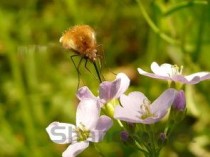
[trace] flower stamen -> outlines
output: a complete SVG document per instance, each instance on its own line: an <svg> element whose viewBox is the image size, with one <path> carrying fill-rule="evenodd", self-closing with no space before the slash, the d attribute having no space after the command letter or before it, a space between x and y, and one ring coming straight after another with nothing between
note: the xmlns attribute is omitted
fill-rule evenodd
<svg viewBox="0 0 210 157"><path fill-rule="evenodd" d="M141 117L141 119L145 119L149 117L153 117L155 115L153 114L152 114L150 110L150 106L151 102L147 99L144 99L142 104L140 105L141 113L140 119Z"/></svg>
<svg viewBox="0 0 210 157"><path fill-rule="evenodd" d="M90 131L87 129L85 127L81 122L80 125L80 126L75 129L76 132L78 137L77 139L78 143L80 141L85 141L90 135Z"/></svg>
<svg viewBox="0 0 210 157"><path fill-rule="evenodd" d="M172 65L171 68L171 74L170 72L169 76L178 75L182 75L183 67L183 66L180 67L176 65Z"/></svg>

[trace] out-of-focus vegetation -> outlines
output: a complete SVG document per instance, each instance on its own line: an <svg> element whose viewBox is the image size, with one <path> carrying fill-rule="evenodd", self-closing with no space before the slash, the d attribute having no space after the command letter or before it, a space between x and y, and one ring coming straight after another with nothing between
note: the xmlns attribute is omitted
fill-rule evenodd
<svg viewBox="0 0 210 157"><path fill-rule="evenodd" d="M161 93L168 85L164 82L147 78L137 74L137 67L148 69L152 61L156 61L160 64L166 62L184 66L184 73L188 74L199 71L210 71L210 11L209 0L141 0L137 1L133 0L84 0L9 0L0 2L0 121L0 157L40 157L44 156L57 157L65 150L66 145L59 145L50 141L45 129L51 121L58 121L74 123L77 100L75 96L78 81L76 71L70 59L72 52L65 51L58 42L61 35L67 28L77 24L88 24L96 30L98 43L102 45L105 56L104 76L109 80L115 77L112 73L125 72L132 80L130 90L139 90L149 95L152 100ZM187 104L187 115L185 119L176 130L177 137L170 140L169 145L162 150L161 156L194 156L203 157L210 156L210 95L210 82L206 81L194 86L186 86ZM98 147L105 156L132 157L141 156L141 154L121 142L119 135L120 130L116 124L108 133L103 142L99 143ZM82 68L82 81L97 93L98 82L92 74ZM91 147L84 151L80 156L100 156L91 144Z"/></svg>

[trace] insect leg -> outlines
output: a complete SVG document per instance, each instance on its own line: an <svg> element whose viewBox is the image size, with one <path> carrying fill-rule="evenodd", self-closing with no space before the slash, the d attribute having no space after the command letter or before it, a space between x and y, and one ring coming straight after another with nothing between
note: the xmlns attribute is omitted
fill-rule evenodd
<svg viewBox="0 0 210 157"><path fill-rule="evenodd" d="M85 58L85 69L89 71L88 72L92 73L91 72L90 70L87 66L88 60L89 59Z"/></svg>
<svg viewBox="0 0 210 157"><path fill-rule="evenodd" d="M98 80L99 78L100 84L102 82L101 75L101 73L95 61L92 62L91 60L92 64L93 63L95 69L97 74ZM89 71L91 73L90 69L87 67L88 59L85 59L85 69Z"/></svg>
<svg viewBox="0 0 210 157"><path fill-rule="evenodd" d="M72 61L75 68L77 72L78 80L77 90L79 88L80 80L80 76L81 74L80 73L80 69L79 71L81 63L83 59L82 56L80 59L78 64L77 66L73 58L80 56L78 55L72 55L71 57L71 61Z"/></svg>
<svg viewBox="0 0 210 157"><path fill-rule="evenodd" d="M93 64L97 74L98 78L101 84L102 81L101 74L101 73L98 67L96 62L94 61L93 60Z"/></svg>

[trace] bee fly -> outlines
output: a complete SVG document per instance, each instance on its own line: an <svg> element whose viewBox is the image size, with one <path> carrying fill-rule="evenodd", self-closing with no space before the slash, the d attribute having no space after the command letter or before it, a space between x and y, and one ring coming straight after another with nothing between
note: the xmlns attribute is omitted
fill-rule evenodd
<svg viewBox="0 0 210 157"><path fill-rule="evenodd" d="M102 77L99 69L101 68L101 55L99 54L98 47L95 36L95 31L88 25L76 25L64 32L64 33L60 39L59 41L61 42L62 46L66 49L72 50L76 54L71 56L71 61L72 59L73 63L77 70L78 76L78 78L80 73L79 71L80 65L83 59L85 60L85 68L89 71L90 71L86 66L88 61L92 62L96 71L99 81L102 82ZM77 57L75 56L81 56L81 58L77 66L76 65L73 59L73 57ZM99 66L100 68L97 67ZM98 65L97 63L98 61Z"/></svg>

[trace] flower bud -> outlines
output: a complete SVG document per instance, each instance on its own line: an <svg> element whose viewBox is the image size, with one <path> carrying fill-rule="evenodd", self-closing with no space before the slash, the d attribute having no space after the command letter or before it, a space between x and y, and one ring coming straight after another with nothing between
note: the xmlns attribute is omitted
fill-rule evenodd
<svg viewBox="0 0 210 157"><path fill-rule="evenodd" d="M183 90L180 90L177 94L174 100L173 105L172 104L173 109L180 111L184 111L186 107L186 101L185 94Z"/></svg>
<svg viewBox="0 0 210 157"><path fill-rule="evenodd" d="M162 132L159 134L158 143L160 146L165 145L167 141L167 137L166 133Z"/></svg>
<svg viewBox="0 0 210 157"><path fill-rule="evenodd" d="M120 134L121 139L123 142L127 142L129 139L129 133L126 131L122 131Z"/></svg>
<svg viewBox="0 0 210 157"><path fill-rule="evenodd" d="M186 114L186 100L185 95L183 90L179 90L181 91L178 91L173 102L170 112L169 117L169 123L174 125L174 123L178 124L179 123L183 120Z"/></svg>

